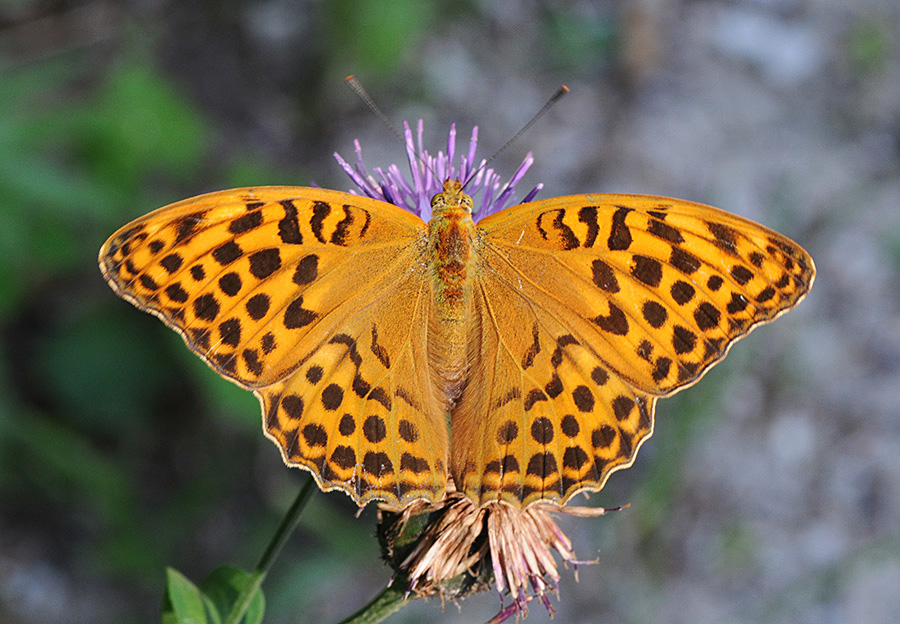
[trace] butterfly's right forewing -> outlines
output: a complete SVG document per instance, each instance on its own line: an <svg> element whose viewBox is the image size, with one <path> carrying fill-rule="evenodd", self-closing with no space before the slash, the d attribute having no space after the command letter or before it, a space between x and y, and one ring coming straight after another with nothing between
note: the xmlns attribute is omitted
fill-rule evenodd
<svg viewBox="0 0 900 624"><path fill-rule="evenodd" d="M263 404L266 433L280 445L286 463L310 469L324 489L343 489L360 503L373 499L397 501L439 497L444 489L447 435L428 382L425 350L430 286L422 262L426 241L423 221L391 204L333 191L295 187L261 187L213 193L181 202L147 215L116 232L100 251L101 270L115 291L141 309L153 313L183 336L187 345L220 374L255 392Z"/></svg>

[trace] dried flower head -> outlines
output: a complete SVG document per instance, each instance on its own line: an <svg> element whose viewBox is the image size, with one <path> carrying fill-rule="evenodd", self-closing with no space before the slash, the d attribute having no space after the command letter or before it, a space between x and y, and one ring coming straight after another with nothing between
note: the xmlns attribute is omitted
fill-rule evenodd
<svg viewBox="0 0 900 624"><path fill-rule="evenodd" d="M611 511L603 508L567 507L538 503L521 510L499 500L479 506L450 486L447 496L436 505L419 501L400 509L382 506L379 533L385 558L408 586L408 593L418 597L438 596L442 599L457 599L488 588L492 582L502 597L508 595L511 601L491 622L501 622L509 617L526 614L530 600L538 599L552 612L549 594L557 592L559 577L556 555L566 564L584 563L577 560L570 541L554 520L554 512L582 516L599 516Z"/></svg>

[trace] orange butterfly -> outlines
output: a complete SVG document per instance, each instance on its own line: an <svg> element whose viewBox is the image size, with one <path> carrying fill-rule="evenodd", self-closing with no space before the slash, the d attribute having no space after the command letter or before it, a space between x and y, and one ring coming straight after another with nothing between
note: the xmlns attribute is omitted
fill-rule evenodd
<svg viewBox="0 0 900 624"><path fill-rule="evenodd" d="M399 171L379 172L380 184L361 166L344 165L370 197L316 188L290 187L243 188L202 195L155 211L118 230L100 249L101 271L117 294L178 330L189 347L222 376L255 393L262 404L265 434L280 446L285 463L309 470L323 490L341 489L361 505L374 499L403 504L416 499L441 500L450 478L475 503L502 500L519 507L538 501L564 503L579 491L600 489L611 472L628 466L653 430L655 401L697 381L740 337L794 307L810 289L816 272L811 257L795 242L760 225L701 204L654 196L590 194L531 201L473 220L474 201L459 182L473 169L475 137L456 169L452 133L447 154L415 160L411 132L406 128L414 183L401 182ZM480 172L472 185L489 206L506 203L529 160L501 193L494 172ZM427 221L399 205L411 203L434 213Z"/></svg>

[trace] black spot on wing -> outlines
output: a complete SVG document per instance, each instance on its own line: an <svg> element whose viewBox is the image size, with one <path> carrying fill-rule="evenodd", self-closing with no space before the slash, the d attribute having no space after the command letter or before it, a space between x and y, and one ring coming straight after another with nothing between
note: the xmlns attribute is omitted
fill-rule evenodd
<svg viewBox="0 0 900 624"><path fill-rule="evenodd" d="M328 203L317 201L313 207L313 216L310 221L310 225L314 235L322 243L326 243L323 232L323 227L324 221L331 212L331 207Z"/></svg>
<svg viewBox="0 0 900 624"><path fill-rule="evenodd" d="M234 234L239 234L244 233L259 227L263 221L263 216L261 211L257 209L247 213L233 220L229 225L229 231Z"/></svg>
<svg viewBox="0 0 900 624"><path fill-rule="evenodd" d="M676 244L684 242L684 238L678 230L660 220L654 219L650 219L648 227L648 232L670 243Z"/></svg>
<svg viewBox="0 0 900 624"><path fill-rule="evenodd" d="M622 310L610 302L608 316L600 315L590 320L604 330L613 334L623 336L627 334L629 327L626 315Z"/></svg>
<svg viewBox="0 0 900 624"><path fill-rule="evenodd" d="M392 407L392 401L390 397L384 389L380 387L374 387L368 395L368 400L373 400L379 402L387 411L391 411Z"/></svg>
<svg viewBox="0 0 900 624"><path fill-rule="evenodd" d="M200 228L201 223L205 220L206 211L199 211L195 213L183 216L176 221L176 238L172 246L180 245L195 234Z"/></svg>
<svg viewBox="0 0 900 624"><path fill-rule="evenodd" d="M542 390L536 389L532 389L526 396L523 403L524 410L528 411L538 402L549 400Z"/></svg>
<svg viewBox="0 0 900 624"><path fill-rule="evenodd" d="M694 297L696 290L692 285L682 280L678 280L671 286L670 293L673 298L678 304L683 305L688 302Z"/></svg>
<svg viewBox="0 0 900 624"><path fill-rule="evenodd" d="M303 308L303 297L299 296L289 304L284 314L284 324L287 329L295 329L303 327L313 322L319 316L314 311Z"/></svg>
<svg viewBox="0 0 900 624"><path fill-rule="evenodd" d="M669 262L673 266L678 270L687 275L691 274L698 270L701 264L700 260L691 254L677 247L673 247Z"/></svg>
<svg viewBox="0 0 900 624"><path fill-rule="evenodd" d="M187 291L182 287L180 283L173 283L166 288L165 291L166 295L174 302L179 303L183 303L187 302L189 295Z"/></svg>
<svg viewBox="0 0 900 624"><path fill-rule="evenodd" d="M242 286L242 281L236 272L230 272L220 277L220 278L218 283L221 291L229 296L235 296L240 290Z"/></svg>
<svg viewBox="0 0 900 624"><path fill-rule="evenodd" d="M746 285L753 277L753 273L743 265L738 264L731 267L730 272L739 285Z"/></svg>
<svg viewBox="0 0 900 624"><path fill-rule="evenodd" d="M285 214L284 218L280 220L278 226L279 236L283 243L288 244L302 244L303 240L299 227L297 208L293 205L293 200L287 199L279 202L285 210Z"/></svg>
<svg viewBox="0 0 900 624"><path fill-rule="evenodd" d="M194 300L193 306L195 316L200 319L210 321L215 319L219 312L219 304L215 297L211 294L207 293L200 296Z"/></svg>
<svg viewBox="0 0 900 624"><path fill-rule="evenodd" d="M310 254L301 259L297 264L292 281L296 284L302 286L308 285L318 277L318 256L315 254Z"/></svg>
<svg viewBox="0 0 900 624"><path fill-rule="evenodd" d="M381 442L387 436L387 428L383 419L379 416L374 415L367 417L363 424L363 433L366 439L373 444Z"/></svg>
<svg viewBox="0 0 900 624"><path fill-rule="evenodd" d="M565 209L553 209L540 214L537 218L537 228L542 237L546 240L550 240L550 232L546 228L549 214L554 214L553 220L549 222L549 226L556 230L562 244L564 250L570 250L578 247L580 243L571 228L562 221L565 214Z"/></svg>
<svg viewBox="0 0 900 624"><path fill-rule="evenodd" d="M278 248L270 248L253 253L250 257L250 271L253 276L261 280L267 278L281 267L281 260Z"/></svg>
<svg viewBox="0 0 900 624"><path fill-rule="evenodd" d="M145 274L140 274L139 280L142 286L148 290L154 291L159 289L161 287L150 276Z"/></svg>
<svg viewBox="0 0 900 624"><path fill-rule="evenodd" d="M384 368L389 369L391 365L389 356L386 349L382 346L378 344L378 335L376 326L373 322L372 329L372 339L371 350Z"/></svg>
<svg viewBox="0 0 900 624"><path fill-rule="evenodd" d="M160 262L161 266L170 274L172 274L181 267L183 260L181 256L177 253L172 253L164 257Z"/></svg>
<svg viewBox="0 0 900 624"><path fill-rule="evenodd" d="M495 408L498 409L503 406L516 399L521 397L521 391L517 386L513 386L505 395L499 399L495 405Z"/></svg>
<svg viewBox="0 0 900 624"><path fill-rule="evenodd" d="M267 295L260 293L253 296L246 302L245 307L249 315L255 320L259 320L265 316L268 313L270 305L270 300Z"/></svg>
<svg viewBox="0 0 900 624"><path fill-rule="evenodd" d="M578 215L579 221L585 224L588 229L583 246L587 248L592 247L595 243L599 232L598 215L596 206L585 206L580 209Z"/></svg>
<svg viewBox="0 0 900 624"><path fill-rule="evenodd" d="M346 245L346 240L350 227L353 222L353 218L349 205L344 205L343 208L345 216L335 227L335 229L331 237L331 243L342 246Z"/></svg>
<svg viewBox="0 0 900 624"><path fill-rule="evenodd" d="M662 278L662 265L658 260L645 256L639 255L635 255L633 259L632 275L637 279L643 283L654 288L658 287Z"/></svg>
<svg viewBox="0 0 900 624"><path fill-rule="evenodd" d="M243 251L239 245L233 241L228 241L217 248L212 252L212 256L220 265L225 266L235 261L243 255Z"/></svg>
<svg viewBox="0 0 900 624"><path fill-rule="evenodd" d="M609 250L625 250L629 248L632 242L631 232L625 223L626 216L632 210L625 207L619 207L613 215L611 226L611 232L607 242Z"/></svg>
<svg viewBox="0 0 900 624"><path fill-rule="evenodd" d="M613 294L619 292L620 286L613 270L606 262L598 258L592 262L592 280L595 285L605 292Z"/></svg>
<svg viewBox="0 0 900 624"><path fill-rule="evenodd" d="M737 256L736 243L738 235L736 231L725 225L713 222L707 222L707 226L709 230L715 238L715 244L721 249L734 256Z"/></svg>
<svg viewBox="0 0 900 624"><path fill-rule="evenodd" d="M735 314L744 310L747 306L749 302L744 296L738 293L732 293L731 299L725 308L729 314Z"/></svg>
<svg viewBox="0 0 900 624"><path fill-rule="evenodd" d="M539 327L537 321L533 325L533 342L524 353L521 364L523 369L527 369L533 365L534 359L541 350L539 339Z"/></svg>
<svg viewBox="0 0 900 624"><path fill-rule="evenodd" d="M654 300L648 300L643 304L642 313L646 321L654 328L658 329L664 325L667 319L668 314L666 308Z"/></svg>

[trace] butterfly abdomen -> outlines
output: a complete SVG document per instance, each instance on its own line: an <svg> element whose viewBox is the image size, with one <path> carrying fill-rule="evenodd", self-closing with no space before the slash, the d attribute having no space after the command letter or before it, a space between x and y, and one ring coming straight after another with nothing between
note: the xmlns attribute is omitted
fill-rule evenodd
<svg viewBox="0 0 900 624"><path fill-rule="evenodd" d="M468 322L471 317L473 293L473 272L476 254L472 244L477 237L472 215L472 199L461 192L459 182L447 182L443 193L437 195L432 202L433 216L429 224L429 243L428 260L434 300L433 315L429 332L429 354L432 369L437 375L437 381L448 402L454 401L460 394L468 369Z"/></svg>

